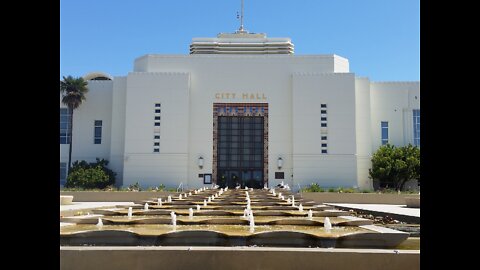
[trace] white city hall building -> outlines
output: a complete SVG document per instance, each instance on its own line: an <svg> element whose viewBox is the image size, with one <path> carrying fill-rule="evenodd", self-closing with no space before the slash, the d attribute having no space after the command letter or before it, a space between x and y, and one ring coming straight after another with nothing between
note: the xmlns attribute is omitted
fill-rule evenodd
<svg viewBox="0 0 480 270"><path fill-rule="evenodd" d="M373 82L350 71L348 59L335 55L294 55L294 47L289 38L269 38L264 34L250 34L242 29L232 34L220 34L215 38L193 38L189 55L168 55L148 54L135 59L133 71L124 76L112 77L105 73L95 72L86 75L89 91L84 102L74 113L72 162L78 160L93 162L97 157L109 160L109 167L117 173L117 186L126 186L139 182L142 187L151 187L163 184L168 187L186 186L194 188L213 183L233 187L239 185L257 188L270 187L283 182L295 187L317 183L324 187L354 187L372 189L372 181L368 176L372 153L382 145L388 143L398 146L420 144L420 82ZM60 102L60 184L65 182L68 159L70 125L67 108Z"/></svg>

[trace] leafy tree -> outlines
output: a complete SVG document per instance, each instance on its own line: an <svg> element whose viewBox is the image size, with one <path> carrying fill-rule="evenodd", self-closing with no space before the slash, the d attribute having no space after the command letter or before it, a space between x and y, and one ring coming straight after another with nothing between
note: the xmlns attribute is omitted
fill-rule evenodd
<svg viewBox="0 0 480 270"><path fill-rule="evenodd" d="M388 144L380 147L372 156L372 167L369 171L369 175L372 180L380 183L380 186L390 186L394 187L398 190L402 190L406 182L413 179L420 179L420 150L418 147L410 145L402 147L397 147Z"/></svg>
<svg viewBox="0 0 480 270"><path fill-rule="evenodd" d="M62 97L62 103L66 105L70 112L70 123L71 127L70 132L69 154L68 167L68 171L70 171L71 167L72 146L73 142L73 114L74 110L78 108L83 102L86 98L85 95L88 91L87 82L81 77L75 78L71 76L67 77L63 76L63 80L60 83L60 92L63 96Z"/></svg>
<svg viewBox="0 0 480 270"><path fill-rule="evenodd" d="M116 173L111 170L112 169L107 168L108 160L96 158L96 162L89 163L84 160L74 162L72 168L69 172L65 186L65 187L70 188L74 187L91 188L98 188L102 189L115 183ZM102 175L90 171L90 169L101 170L107 178L105 180ZM76 178L80 175L86 176L88 179L84 181ZM95 176L99 178L97 180L88 178ZM70 181L70 174L73 177ZM77 173L78 170L82 173Z"/></svg>

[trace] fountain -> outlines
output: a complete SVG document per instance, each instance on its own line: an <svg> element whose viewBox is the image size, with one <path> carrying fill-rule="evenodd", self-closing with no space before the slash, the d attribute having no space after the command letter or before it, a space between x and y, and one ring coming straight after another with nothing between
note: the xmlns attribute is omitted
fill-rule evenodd
<svg viewBox="0 0 480 270"><path fill-rule="evenodd" d="M310 208L310 210L308 210L308 219L310 219L310 221L313 217L313 212Z"/></svg>
<svg viewBox="0 0 480 270"><path fill-rule="evenodd" d="M131 219L132 217L132 207L129 207L128 209L128 213L127 216L128 214L128 219Z"/></svg>
<svg viewBox="0 0 480 270"><path fill-rule="evenodd" d="M182 200L182 194L179 194L178 199L181 200Z"/></svg>
<svg viewBox="0 0 480 270"><path fill-rule="evenodd" d="M192 196L192 192L190 192L189 191L188 196Z"/></svg>
<svg viewBox="0 0 480 270"><path fill-rule="evenodd" d="M176 215L173 211L169 214L171 215L172 224L174 228L174 231L177 225L176 222Z"/></svg>
<svg viewBox="0 0 480 270"><path fill-rule="evenodd" d="M162 199L160 198L158 198L157 202L158 206L162 206Z"/></svg>
<svg viewBox="0 0 480 270"><path fill-rule="evenodd" d="M253 214L252 212L249 216L249 231L250 233L254 233L255 229L255 224Z"/></svg>
<svg viewBox="0 0 480 270"><path fill-rule="evenodd" d="M149 210L149 206L148 203L145 203L144 208L145 211L148 211Z"/></svg>
<svg viewBox="0 0 480 270"><path fill-rule="evenodd" d="M98 218L98 223L95 225L99 228L101 228L103 225L102 219L100 218Z"/></svg>
<svg viewBox="0 0 480 270"><path fill-rule="evenodd" d="M330 221L329 217L325 217L324 226L325 230L328 232L330 232L332 228L332 225Z"/></svg>
<svg viewBox="0 0 480 270"><path fill-rule="evenodd" d="M167 198L167 202L170 203L172 202L172 199L170 194Z"/></svg>
<svg viewBox="0 0 480 270"><path fill-rule="evenodd" d="M155 197L134 206L117 206L113 208L92 210L93 216L74 217L61 217L61 223L73 223L69 226L60 226L60 245L87 245L120 246L125 245L148 246L176 246L180 245L199 246L233 246L252 245L278 247L334 247L338 248L365 247L378 248L395 247L408 237L409 234L373 225L373 220L364 219L351 216L351 213L299 197L295 200L290 191L282 190L282 201L273 196L268 189L240 190L225 188L221 197L210 207L201 213L201 199L207 207L207 197L211 198L219 190L205 189L205 195L184 197L181 201L176 200L166 207L145 214L140 218L132 219L132 209L142 209L146 205L158 204L159 198ZM99 216L108 223L100 231L97 220ZM176 221L178 214L183 222L177 226ZM198 219L192 215L196 205ZM164 218L171 214L171 223ZM252 209L252 200L255 208L255 218ZM128 207L128 219L125 214ZM288 205L284 202L288 198ZM297 207L291 205L296 202ZM325 229L319 229L322 225Z"/></svg>
<svg viewBox="0 0 480 270"><path fill-rule="evenodd" d="M209 195L208 199L208 203L211 203L211 197Z"/></svg>

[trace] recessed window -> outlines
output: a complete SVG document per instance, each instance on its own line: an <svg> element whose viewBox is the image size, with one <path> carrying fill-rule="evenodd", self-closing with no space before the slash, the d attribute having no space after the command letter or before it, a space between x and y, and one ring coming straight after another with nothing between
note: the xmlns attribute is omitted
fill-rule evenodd
<svg viewBox="0 0 480 270"><path fill-rule="evenodd" d="M160 120L160 116L155 116L155 120Z"/></svg>
<svg viewBox="0 0 480 270"><path fill-rule="evenodd" d="M154 139L160 139L160 135L156 135L155 134Z"/></svg>
<svg viewBox="0 0 480 270"><path fill-rule="evenodd" d="M381 141L382 145L384 145L388 144L388 122L386 121L382 121L381 124Z"/></svg>
<svg viewBox="0 0 480 270"><path fill-rule="evenodd" d="M415 146L420 146L420 111L419 109L415 109L414 111L413 109L413 141Z"/></svg>
<svg viewBox="0 0 480 270"><path fill-rule="evenodd" d="M158 153L159 152L159 148L154 148L154 151L152 151Z"/></svg>
<svg viewBox="0 0 480 270"><path fill-rule="evenodd" d="M159 108L157 107L161 107L161 104L160 103L156 103L155 106L155 107Z"/></svg>
<svg viewBox="0 0 480 270"><path fill-rule="evenodd" d="M94 123L94 144L101 144L102 134L102 120L95 120Z"/></svg>
<svg viewBox="0 0 480 270"><path fill-rule="evenodd" d="M160 126L160 122L155 122L154 125L156 126Z"/></svg>
<svg viewBox="0 0 480 270"><path fill-rule="evenodd" d="M321 127L327 127L327 123L321 123Z"/></svg>
<svg viewBox="0 0 480 270"><path fill-rule="evenodd" d="M327 136L321 136L321 140L327 140Z"/></svg>
<svg viewBox="0 0 480 270"><path fill-rule="evenodd" d="M67 176L67 167L65 162L60 162L60 185L65 185Z"/></svg>
<svg viewBox="0 0 480 270"><path fill-rule="evenodd" d="M327 150L326 149L322 149L321 152L323 154L327 154Z"/></svg>
<svg viewBox="0 0 480 270"><path fill-rule="evenodd" d="M159 142L155 142L154 145L155 146L159 146Z"/></svg>
<svg viewBox="0 0 480 270"><path fill-rule="evenodd" d="M157 109L156 108L155 113L161 113L161 110L159 109Z"/></svg>
<svg viewBox="0 0 480 270"><path fill-rule="evenodd" d="M327 147L327 144L321 144L321 147Z"/></svg>
<svg viewBox="0 0 480 270"><path fill-rule="evenodd" d="M321 121L327 121L327 117L321 117Z"/></svg>
<svg viewBox="0 0 480 270"><path fill-rule="evenodd" d="M327 104L321 104L321 108L327 108Z"/></svg>
<svg viewBox="0 0 480 270"><path fill-rule="evenodd" d="M70 112L68 108L60 108L60 144L69 144L71 139L71 127L70 116L71 118Z"/></svg>
<svg viewBox="0 0 480 270"><path fill-rule="evenodd" d="M321 114L326 114L327 112L327 110L321 110Z"/></svg>

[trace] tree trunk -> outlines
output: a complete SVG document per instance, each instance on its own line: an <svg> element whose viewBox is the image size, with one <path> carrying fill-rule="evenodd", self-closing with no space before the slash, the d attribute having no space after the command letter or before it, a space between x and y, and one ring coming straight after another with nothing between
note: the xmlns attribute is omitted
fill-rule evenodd
<svg viewBox="0 0 480 270"><path fill-rule="evenodd" d="M67 176L69 172L70 174L71 164L72 151L73 137L73 108L69 107L71 113L70 118L70 135L69 152L68 167Z"/></svg>
<svg viewBox="0 0 480 270"><path fill-rule="evenodd" d="M402 181L400 183L400 187L399 187L401 191L403 190L405 185L408 181L408 179L402 179Z"/></svg>

